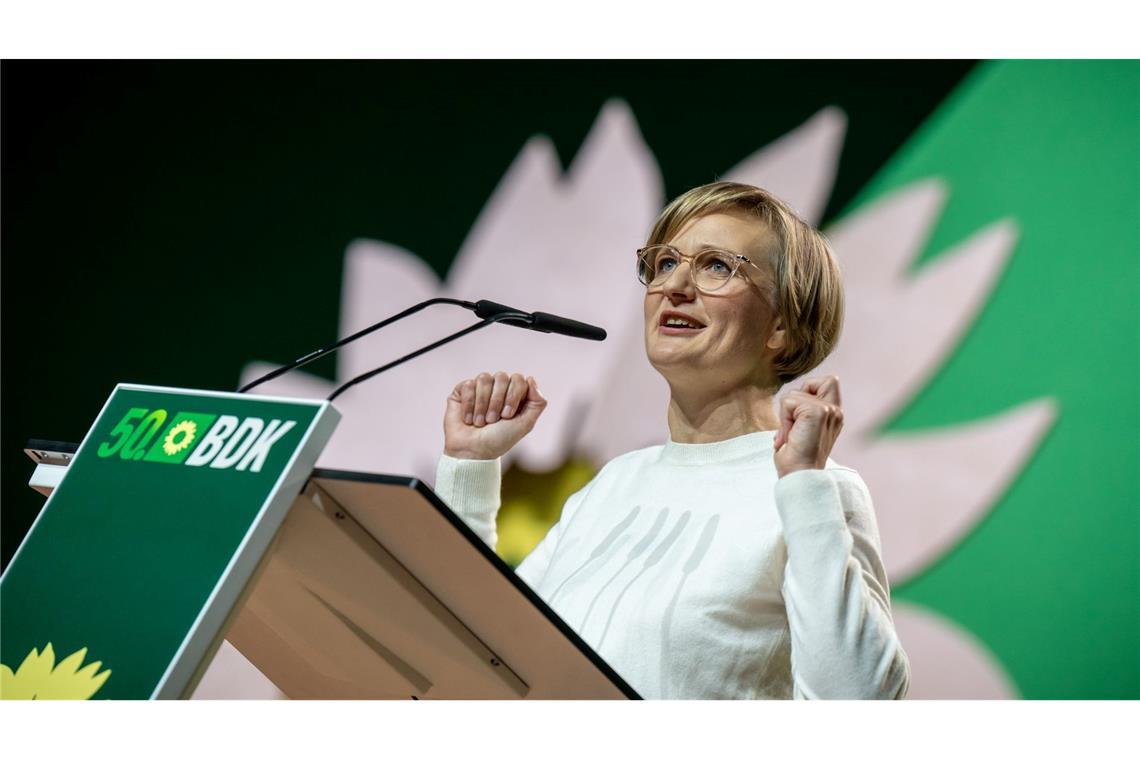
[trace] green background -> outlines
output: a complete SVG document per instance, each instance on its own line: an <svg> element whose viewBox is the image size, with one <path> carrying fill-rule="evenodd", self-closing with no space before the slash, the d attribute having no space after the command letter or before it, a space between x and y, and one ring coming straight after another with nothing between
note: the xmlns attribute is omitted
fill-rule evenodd
<svg viewBox="0 0 1140 760"><path fill-rule="evenodd" d="M89 443L71 465L43 515L3 577L0 611L0 660L15 671L33 647L41 651L50 641L59 661L76 650L88 647L85 664L99 659L111 674L94 699L142 699L149 698L314 418L319 407L246 398L206 397L119 389L93 428ZM118 453L106 458L97 456L97 443L115 440L109 433L131 407L187 412L295 420L298 424L273 446L260 473L121 459Z"/></svg>
<svg viewBox="0 0 1140 760"><path fill-rule="evenodd" d="M853 203L853 211L883 193L924 177L940 176L951 191L944 212L914 270L993 221L1014 218L1020 237L1002 276L974 325L940 373L885 430L918 430L988 417L1032 399L1053 398L1059 409L1058 418L1021 474L988 518L943 560L895 591L895 597L928 605L959 623L988 644L1026 697L1140 698L1140 485L1136 482L1140 453L1140 64L1133 62L1016 62L988 66L976 72Z"/></svg>

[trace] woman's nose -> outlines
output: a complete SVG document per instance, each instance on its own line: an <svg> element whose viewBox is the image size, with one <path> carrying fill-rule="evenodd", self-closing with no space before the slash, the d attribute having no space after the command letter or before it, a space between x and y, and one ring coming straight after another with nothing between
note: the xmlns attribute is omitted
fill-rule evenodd
<svg viewBox="0 0 1140 760"><path fill-rule="evenodd" d="M691 299L695 288L690 275L690 266L689 262L683 262L673 269L669 274L662 286L663 292L672 298L676 296L680 296Z"/></svg>

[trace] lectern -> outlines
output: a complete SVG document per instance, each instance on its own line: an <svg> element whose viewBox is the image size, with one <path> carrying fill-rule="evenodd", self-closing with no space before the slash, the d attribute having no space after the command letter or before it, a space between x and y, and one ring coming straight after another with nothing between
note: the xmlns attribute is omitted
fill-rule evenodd
<svg viewBox="0 0 1140 760"><path fill-rule="evenodd" d="M627 699L639 696L420 480L409 477L313 469L340 416L329 402L119 384L78 448L37 443L29 451L39 464L31 483L49 499L0 580L0 653L4 698L181 698L189 696L223 639L227 639L288 697L307 699Z"/></svg>

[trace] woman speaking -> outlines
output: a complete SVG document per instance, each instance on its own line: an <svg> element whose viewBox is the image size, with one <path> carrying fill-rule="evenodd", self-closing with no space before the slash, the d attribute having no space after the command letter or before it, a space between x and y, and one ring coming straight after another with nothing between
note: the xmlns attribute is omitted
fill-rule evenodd
<svg viewBox="0 0 1140 760"><path fill-rule="evenodd" d="M843 294L840 271L825 239L773 195L753 186L718 181L686 192L664 208L635 262L644 287L645 345L649 361L669 385L668 442L616 457L564 505L560 518L516 572L637 691L646 698L903 698L909 683L909 666L891 620L889 593L870 494L860 475L828 458L843 423L839 382L835 376L811 378L773 404L778 389L819 365L836 346L842 324ZM493 549L500 498L500 458L532 430L547 403L533 377L499 372L461 381L448 398L444 422L445 444L435 482L439 496Z"/></svg>

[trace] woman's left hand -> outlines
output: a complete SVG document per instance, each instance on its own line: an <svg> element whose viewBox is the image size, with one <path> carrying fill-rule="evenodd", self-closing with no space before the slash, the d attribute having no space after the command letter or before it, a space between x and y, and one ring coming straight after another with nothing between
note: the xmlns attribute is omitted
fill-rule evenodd
<svg viewBox="0 0 1140 760"><path fill-rule="evenodd" d="M779 409L781 427L775 438L774 460L779 478L802 469L823 469L842 427L843 417L841 406L838 376L807 379L798 391L790 391L781 398Z"/></svg>

